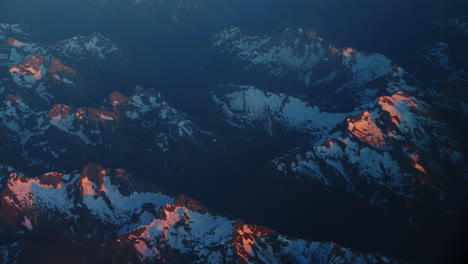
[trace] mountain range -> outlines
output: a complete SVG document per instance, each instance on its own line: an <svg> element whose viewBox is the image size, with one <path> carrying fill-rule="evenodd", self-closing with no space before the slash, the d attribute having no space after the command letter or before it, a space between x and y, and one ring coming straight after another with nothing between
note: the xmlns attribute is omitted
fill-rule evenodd
<svg viewBox="0 0 468 264"><path fill-rule="evenodd" d="M466 17L433 22L434 34L414 55L419 67L406 69L385 55L336 46L313 29L287 26L266 30L255 30L244 25L224 27L202 32L203 40L194 40L194 55L187 49L171 61L171 54L153 55L151 43L139 43L145 49L138 51L99 32L52 41L38 38L33 26L21 24L0 24L0 233L0 259L5 263L160 263L389 263L424 262L433 255L422 248L406 248L411 245L433 239L436 249L451 232L449 225L460 217L466 180L464 130L467 117L467 61L464 52L468 31ZM210 1L143 1L86 1L88 7L120 13L121 7L148 17L157 17L166 24L178 29L202 12L212 8ZM139 58L140 51L149 58ZM177 61L187 55L187 61Z"/></svg>

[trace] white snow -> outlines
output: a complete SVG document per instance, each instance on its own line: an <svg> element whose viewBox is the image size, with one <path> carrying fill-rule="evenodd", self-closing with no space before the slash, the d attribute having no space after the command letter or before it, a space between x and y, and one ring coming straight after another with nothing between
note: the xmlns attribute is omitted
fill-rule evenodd
<svg viewBox="0 0 468 264"><path fill-rule="evenodd" d="M280 93L276 94L269 92L265 92L252 86L239 86L232 92L219 97L214 90L212 98L214 102L220 106L225 115L228 122L235 126L242 127L249 127L254 126L259 122L266 124L267 131L271 126L271 121L278 123L285 127L297 130L303 130L309 133L316 133L321 130L329 131L343 120L349 113L329 113L321 111L317 106L312 106L300 99Z"/></svg>
<svg viewBox="0 0 468 264"><path fill-rule="evenodd" d="M89 192L93 195L84 195L83 202L92 212L97 217L104 221L108 221L115 224L124 223L130 220L131 214L135 210L140 209L143 204L148 203L154 204L158 207L167 203L172 203L175 199L160 193L133 193L129 196L125 196L120 193L117 186L111 184L110 176L105 175L104 178L104 183L103 190L106 196L110 201L110 207L101 196L95 197L93 191Z"/></svg>

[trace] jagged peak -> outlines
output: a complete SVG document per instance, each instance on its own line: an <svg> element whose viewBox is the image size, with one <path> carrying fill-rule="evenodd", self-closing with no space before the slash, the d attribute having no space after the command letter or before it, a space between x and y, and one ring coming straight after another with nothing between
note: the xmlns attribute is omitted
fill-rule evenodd
<svg viewBox="0 0 468 264"><path fill-rule="evenodd" d="M75 113L75 117L77 120L86 121L90 121L95 123L99 123L106 124L110 122L114 122L119 121L120 117L119 113L118 112L99 109L91 108L81 107L80 106Z"/></svg>
<svg viewBox="0 0 468 264"><path fill-rule="evenodd" d="M115 170L115 177L119 179L128 180L131 178L131 174L125 169L123 168L119 168Z"/></svg>
<svg viewBox="0 0 468 264"><path fill-rule="evenodd" d="M72 108L72 107L67 105L61 104L56 104L49 110L48 115L51 119L65 119L69 117L69 114Z"/></svg>
<svg viewBox="0 0 468 264"><path fill-rule="evenodd" d="M232 234L233 249L234 253L239 257L237 263L248 263L248 258L251 254L253 245L255 244L255 239L269 234L273 233L273 231L265 227L244 224L243 220L237 219L234 224L234 231Z"/></svg>
<svg viewBox="0 0 468 264"><path fill-rule="evenodd" d="M79 187L81 196L88 195L96 195L101 192L105 191L104 182L104 177L107 173L105 169L99 165L94 163L88 163L83 169L78 180Z"/></svg>
<svg viewBox="0 0 468 264"><path fill-rule="evenodd" d="M400 134L402 133L398 128L404 120L406 122L405 126L413 123L414 118L412 112L421 110L417 101L406 92L398 91L391 95L378 97L376 101L374 110L366 110L355 116L349 116L346 120L348 127L348 131L362 141L370 145L380 147L386 144L386 137L396 137L395 131ZM381 113L387 113L388 115L383 114Z"/></svg>
<svg viewBox="0 0 468 264"><path fill-rule="evenodd" d="M66 119L70 117L74 117L77 121L87 122L107 124L110 122L114 123L120 120L120 115L117 108L112 111L107 110L92 108L84 107L80 107L74 112L73 116L70 114L73 108L71 106L62 104L56 104L50 109L48 113L48 117L55 120Z"/></svg>
<svg viewBox="0 0 468 264"><path fill-rule="evenodd" d="M433 185L437 183L438 182L436 178L430 173L426 170L426 169L421 163L421 158L418 149L414 149L408 156L410 160L413 168L417 170L417 179L420 184L427 185Z"/></svg>
<svg viewBox="0 0 468 264"><path fill-rule="evenodd" d="M16 65L10 65L9 70L12 73L19 73L24 75L28 75L38 80L42 79L44 74L45 74L45 70L43 66L44 60L45 62L45 57L37 55L30 55L22 64Z"/></svg>
<svg viewBox="0 0 468 264"><path fill-rule="evenodd" d="M114 106L116 106L120 104L124 104L128 102L128 98L121 93L117 91L115 92L114 92L109 95L109 99L110 103Z"/></svg>
<svg viewBox="0 0 468 264"><path fill-rule="evenodd" d="M344 47L346 48L343 48L341 52L344 57L349 57L353 55L353 54L357 52L354 48L348 47Z"/></svg>
<svg viewBox="0 0 468 264"><path fill-rule="evenodd" d="M362 141L363 141L370 145L378 147L383 146L385 142L383 133L373 120L369 111L367 109L361 113L355 116L349 116L346 120L348 127L347 126L348 131Z"/></svg>
<svg viewBox="0 0 468 264"><path fill-rule="evenodd" d="M50 172L34 178L30 178L17 173L13 172L9 174L7 183L0 197L0 204L2 212L0 215L0 222L15 229L20 227L24 227L30 231L37 225L38 221L36 206L34 202L36 194L35 191L42 189L52 189L57 190L62 188L62 173ZM46 197L39 197L43 199Z"/></svg>
<svg viewBox="0 0 468 264"><path fill-rule="evenodd" d="M188 219L189 215L189 211L187 207L183 206L179 206L175 204L166 204L162 205L159 211L158 216L155 220L161 220L165 221L165 228L161 226L157 228L164 229L175 224L173 223L180 222L184 222ZM181 212L176 214L176 211L180 211ZM159 230L162 231L164 230Z"/></svg>
<svg viewBox="0 0 468 264"><path fill-rule="evenodd" d="M350 90L358 89L361 85L386 76L392 71L393 62L382 54L361 52L349 47L338 49L322 38L315 31L299 29L295 30L289 29L282 32L270 34L243 32L238 28L227 28L215 34L213 44L221 54L230 56L234 67L246 73L246 80L252 71L262 75L269 79L281 79L291 78L296 81L303 82L306 87L321 87L326 86L330 87L330 92L343 93ZM367 95L361 91L349 91L362 98ZM305 93L298 89L297 93ZM310 94L311 97L317 94Z"/></svg>
<svg viewBox="0 0 468 264"><path fill-rule="evenodd" d="M395 125L399 125L402 117L402 111L401 107L409 108L411 110L416 110L419 108L418 105L414 99L410 97L408 93L399 91L390 96L382 96L377 99L377 105L384 111L390 114L391 120Z"/></svg>
<svg viewBox="0 0 468 264"><path fill-rule="evenodd" d="M85 166L80 176L68 174L63 176L65 187L56 185L62 178L61 173L48 173L35 178L27 178L13 173L10 179L17 179L14 189L23 193L2 194L1 198L2 212L9 212L0 216L1 223L16 229L20 235L25 229L35 232L53 223L67 223L66 227L61 225L56 228L66 228L66 235L75 243L96 239L95 241L105 241L99 248L99 252L105 256L119 257L122 262L138 262L170 261L182 258L196 259L200 263L221 263L235 261L239 263L257 263L265 258L274 260L293 259L302 260L339 255L337 259L350 260L354 257L361 258L365 255L328 243L311 242L285 237L265 227L246 224L239 219L235 221L224 216L199 211L197 203L192 199L182 195L175 199L156 193L135 193L125 201L119 199L127 199L114 192L115 188L109 185L109 193L98 197L83 197L82 201L70 198L69 193L75 189L69 187L83 179L93 180L100 179L103 174L107 180L115 174L125 175L126 171L118 169L108 174L101 166L92 163ZM39 189L28 189L26 185L33 182L41 185ZM11 206L4 201L7 194L11 200L18 198ZM370 263L376 263L380 256L372 254ZM335 249L343 250L347 257L342 257L339 252L331 251ZM53 185L61 189L53 191L42 188L53 188ZM118 201L118 207L112 207ZM83 211L83 205L89 209ZM114 241L108 237L117 237ZM23 191L32 190L29 194ZM159 213L155 212L159 206Z"/></svg>
<svg viewBox="0 0 468 264"><path fill-rule="evenodd" d="M200 210L202 208L197 201L189 197L187 197L184 195L179 195L176 199L174 203L175 206L181 207L185 207L189 209L189 210L196 211Z"/></svg>
<svg viewBox="0 0 468 264"><path fill-rule="evenodd" d="M46 185L50 185L54 187L55 189L60 188L61 188L63 174L56 172L50 172L40 175L38 178L40 184Z"/></svg>
<svg viewBox="0 0 468 264"><path fill-rule="evenodd" d="M26 76L32 77L32 80L26 81L29 83L33 83L37 80L41 80L47 78L47 80L51 81L55 83L60 83L68 85L74 85L73 80L68 77L77 75L77 71L70 67L61 63L60 61L53 57L51 59L49 55L41 55L33 54L26 57L22 63L18 64L13 64L9 65L9 71L13 74L20 74ZM23 82L16 78L15 77L15 81L23 87ZM69 76L65 75L64 75L65 71Z"/></svg>
<svg viewBox="0 0 468 264"><path fill-rule="evenodd" d="M48 71L48 72L52 78L53 77L55 76L57 72L64 71L65 71L73 75L77 75L77 71L72 68L61 63L58 59L54 58L52 58Z"/></svg>

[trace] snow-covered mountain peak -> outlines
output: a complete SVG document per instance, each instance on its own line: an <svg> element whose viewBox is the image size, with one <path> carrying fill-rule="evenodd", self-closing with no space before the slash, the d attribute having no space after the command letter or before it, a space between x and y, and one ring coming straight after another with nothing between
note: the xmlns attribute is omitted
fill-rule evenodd
<svg viewBox="0 0 468 264"><path fill-rule="evenodd" d="M281 79L292 75L297 81L303 81L306 87L318 87L329 84L337 85L342 87L359 85L383 76L389 73L392 69L392 61L380 54L369 54L357 51L351 48L338 49L322 38L315 31L299 29L288 29L283 32L265 35L249 33L245 33L238 28L229 28L217 33L214 37L214 46L218 48L221 54L232 57L232 60L238 69L244 71L257 71L268 78Z"/></svg>
<svg viewBox="0 0 468 264"><path fill-rule="evenodd" d="M71 243L79 244L92 241L99 247L100 256L110 259L118 259L123 262L148 263L155 261L169 261L189 260L194 263L223 263L227 262L248 263L282 262L288 260L298 263L314 261L318 263L333 263L339 259L347 263L397 263L393 260L374 254L365 254L345 248L339 248L347 254L338 254L336 244L323 242L310 242L303 240L290 238L264 227L247 224L240 220L233 220L200 207L195 200L182 195L175 199L157 192L141 192L137 187L124 196L119 189L119 184L113 183L112 179L121 179L129 176L121 169L115 170L105 169L96 164L88 164L80 173L74 172L70 174L48 173L36 178L28 178L15 173L10 173L7 184L0 197L2 211L0 222L17 230L15 239L21 241L24 235L44 231L49 223L67 223L67 225L57 225L54 229L62 231ZM96 185L100 185L101 193L95 196ZM84 196L73 195L77 191L85 191ZM84 187L74 188L77 184Z"/></svg>
<svg viewBox="0 0 468 264"><path fill-rule="evenodd" d="M346 119L346 121L348 124L348 130L356 137L370 145L375 146L383 146L384 142L383 134L372 119L371 114L367 110L356 116L351 116Z"/></svg>
<svg viewBox="0 0 468 264"><path fill-rule="evenodd" d="M100 166L96 164L87 164L83 169L78 181L80 192L82 196L89 195L93 196L98 194L101 192L105 191L104 182L104 176L106 175L106 171Z"/></svg>

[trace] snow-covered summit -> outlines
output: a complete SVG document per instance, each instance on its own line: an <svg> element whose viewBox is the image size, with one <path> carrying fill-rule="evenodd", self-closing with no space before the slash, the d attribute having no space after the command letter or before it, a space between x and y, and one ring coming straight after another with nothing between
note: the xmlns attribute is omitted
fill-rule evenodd
<svg viewBox="0 0 468 264"><path fill-rule="evenodd" d="M49 104L65 98L69 101L77 101L76 97L82 97L85 92L87 100L93 100L96 93L92 83L88 82L86 76L98 70L105 69L109 71L120 69L123 63L121 49L114 43L100 34L94 33L88 36L79 36L50 45L35 42L30 40L29 33L19 25L1 24L0 39L0 66L8 66L8 75L3 71L0 75L8 82L13 82L16 88L6 92L16 95L25 94L34 97L34 103Z"/></svg>
<svg viewBox="0 0 468 264"><path fill-rule="evenodd" d="M60 230L65 239L76 245L96 245L102 259L136 263L150 263L155 261L174 262L188 261L195 263L279 263L285 262L298 263L310 262L319 263L398 263L394 260L375 254L365 254L328 242L312 242L287 237L267 228L249 224L217 214L199 205L197 201L182 195L174 198L159 192L141 190L144 188L133 182L133 176L123 169L106 169L96 164L88 164L82 171L63 174L51 172L32 179L13 172L7 175L7 183L1 192L0 201L2 212L0 219L1 224L17 231L13 238L20 243L27 235L47 231L47 226L56 222L55 231ZM2 254L12 254L13 250L3 243L0 248Z"/></svg>

